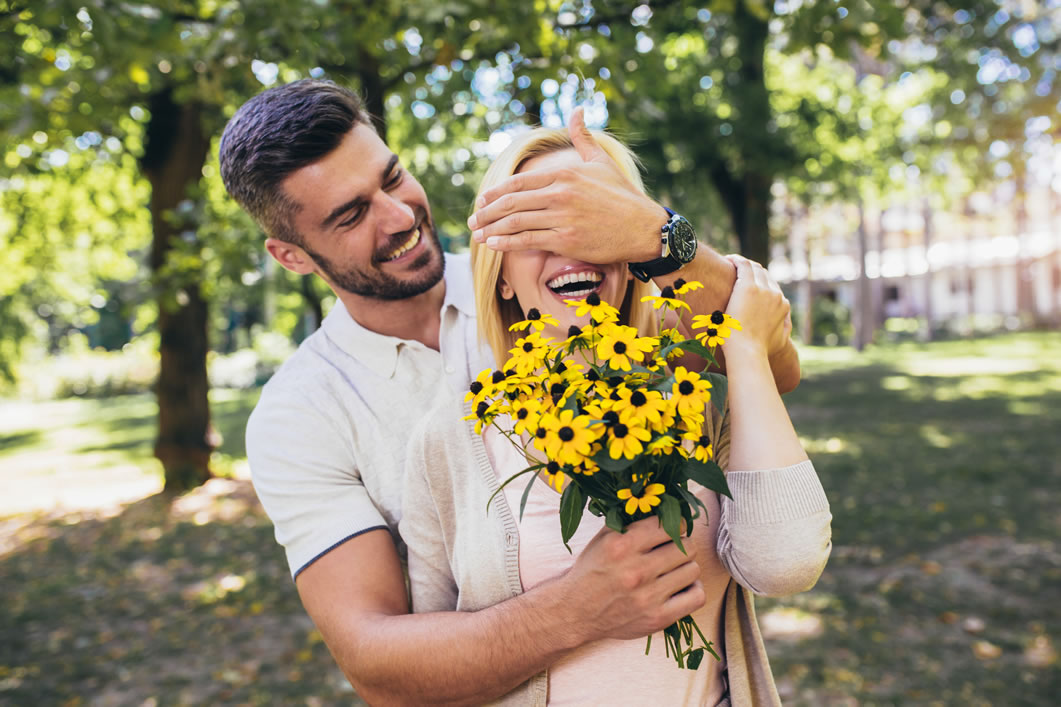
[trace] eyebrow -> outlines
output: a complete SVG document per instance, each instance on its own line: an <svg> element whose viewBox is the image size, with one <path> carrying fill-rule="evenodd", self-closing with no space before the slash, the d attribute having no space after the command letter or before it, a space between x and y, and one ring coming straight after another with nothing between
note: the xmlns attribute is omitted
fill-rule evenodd
<svg viewBox="0 0 1061 707"><path fill-rule="evenodd" d="M333 209L320 225L321 230L325 230L329 228L344 214L356 208L365 204L368 200L362 196L357 196L349 201ZM385 181L392 172L399 160L397 155L392 154L386 166L381 174L381 181Z"/></svg>

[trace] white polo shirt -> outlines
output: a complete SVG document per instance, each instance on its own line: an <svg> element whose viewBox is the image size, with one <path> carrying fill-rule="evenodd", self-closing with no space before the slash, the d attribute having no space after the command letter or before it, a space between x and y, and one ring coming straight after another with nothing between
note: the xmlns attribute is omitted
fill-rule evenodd
<svg viewBox="0 0 1061 707"><path fill-rule="evenodd" d="M455 392L465 391L479 372L494 365L488 347L478 345L469 255L446 255L446 291L441 313L440 352L413 341L377 334L357 324L338 301L317 332L308 337L267 383L246 427L247 450L254 487L275 528L276 538L285 549L293 576L345 541L372 529L388 528L404 557L404 546L397 535L408 435L445 385Z"/></svg>

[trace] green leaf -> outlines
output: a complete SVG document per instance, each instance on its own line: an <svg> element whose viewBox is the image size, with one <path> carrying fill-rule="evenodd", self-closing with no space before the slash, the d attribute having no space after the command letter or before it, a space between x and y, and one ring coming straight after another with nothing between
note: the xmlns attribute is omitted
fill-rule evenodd
<svg viewBox="0 0 1061 707"><path fill-rule="evenodd" d="M622 521L623 517L620 508L613 507L605 514L605 525L610 529L620 533L624 532L625 527Z"/></svg>
<svg viewBox="0 0 1061 707"><path fill-rule="evenodd" d="M686 664L688 669L696 670L701 663L704 655L704 648L699 648L689 652L687 656L687 660Z"/></svg>
<svg viewBox="0 0 1061 707"><path fill-rule="evenodd" d="M657 515L660 517L663 528L668 535L675 543L682 552L686 553L683 545L681 541L681 511L679 502L673 497L666 494L661 497L661 502L657 510Z"/></svg>
<svg viewBox="0 0 1061 707"><path fill-rule="evenodd" d="M487 503L487 511L489 514L489 507L496 495L508 484L524 474L538 470L544 466L543 464L538 464L529 467L511 476L504 481L500 485L491 495ZM522 505L521 507L521 517L522 515ZM523 496L526 497L526 492ZM533 478L530 480L533 482Z"/></svg>
<svg viewBox="0 0 1061 707"><path fill-rule="evenodd" d="M560 503L560 516L562 541L570 552L568 542L579 526L587 500L576 482L572 480L564 490Z"/></svg>
<svg viewBox="0 0 1061 707"><path fill-rule="evenodd" d="M533 485L540 475L536 472L532 477L526 487L522 495L520 504L519 515L521 522L523 514L530 492L533 487Z"/></svg>
<svg viewBox="0 0 1061 707"><path fill-rule="evenodd" d="M706 507L701 499L684 487L679 486L679 491L682 496L687 502L692 513L692 519L694 520L700 517L701 509L702 509L706 516Z"/></svg>
<svg viewBox="0 0 1061 707"><path fill-rule="evenodd" d="M661 356L665 357L672 351L678 348L682 349L685 353L693 353L703 358L708 362L708 366L712 365L717 366L719 365L710 350L695 339L689 339L672 344L661 351Z"/></svg>
<svg viewBox="0 0 1061 707"><path fill-rule="evenodd" d="M634 463L634 459L628 459L624 457L617 459L612 459L609 454L606 446L591 458L602 470L610 472L617 472L622 471L628 468Z"/></svg>
<svg viewBox="0 0 1061 707"><path fill-rule="evenodd" d="M712 384L711 395L711 400L718 410L720 414L725 414L724 409L725 402L728 391L728 378L720 373L712 372L700 374Z"/></svg>
<svg viewBox="0 0 1061 707"><path fill-rule="evenodd" d="M685 470L688 478L709 489L724 495L732 499L732 495L728 487L724 473L717 463L711 460L704 462L694 459L688 459L685 463Z"/></svg>
<svg viewBox="0 0 1061 707"><path fill-rule="evenodd" d="M651 386L649 390L654 390L660 392L670 392L673 386L675 380L673 376L666 376L657 383Z"/></svg>

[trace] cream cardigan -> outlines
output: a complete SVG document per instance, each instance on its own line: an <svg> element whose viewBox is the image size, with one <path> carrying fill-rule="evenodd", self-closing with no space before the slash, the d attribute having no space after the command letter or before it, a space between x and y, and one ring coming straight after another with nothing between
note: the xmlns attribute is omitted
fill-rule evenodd
<svg viewBox="0 0 1061 707"><path fill-rule="evenodd" d="M517 524L503 493L495 495L487 513L487 500L499 487L498 475L491 467L482 439L474 433L473 423L460 419L470 411L450 394L439 400L410 438L400 533L408 548L411 603L414 612L482 610L523 593L519 575ZM784 468L758 471L726 471L733 500L722 496L717 550L720 559L733 578L725 591L722 632L729 696L733 707L780 705L755 613L752 593L775 597L804 591L815 585L831 551L831 518L828 501L810 461ZM495 701L501 705L547 705L548 672L542 672ZM705 433L714 440L715 458L725 470L728 462L728 423L711 407L713 415L705 424ZM519 469L502 471L503 479Z"/></svg>

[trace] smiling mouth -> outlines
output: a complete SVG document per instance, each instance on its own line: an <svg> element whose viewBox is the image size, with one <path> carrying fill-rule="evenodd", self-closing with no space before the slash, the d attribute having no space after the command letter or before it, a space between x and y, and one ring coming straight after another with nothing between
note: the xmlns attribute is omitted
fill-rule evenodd
<svg viewBox="0 0 1061 707"><path fill-rule="evenodd" d="M547 287L555 294L561 297L571 299L579 299L599 290L604 279L603 274L599 272L589 271L570 273L559 276L547 282Z"/></svg>
<svg viewBox="0 0 1061 707"><path fill-rule="evenodd" d="M415 229L407 240L396 248L392 253L382 259L382 262L389 262L397 259L416 246L420 242L422 226Z"/></svg>

